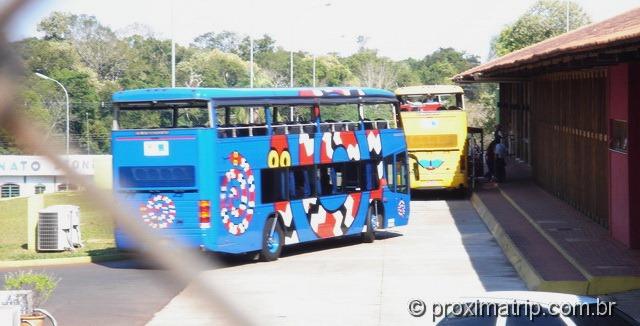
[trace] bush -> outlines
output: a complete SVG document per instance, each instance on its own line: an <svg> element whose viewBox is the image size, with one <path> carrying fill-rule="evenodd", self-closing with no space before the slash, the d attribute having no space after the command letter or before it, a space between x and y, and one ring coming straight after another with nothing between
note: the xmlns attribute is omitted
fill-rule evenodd
<svg viewBox="0 0 640 326"><path fill-rule="evenodd" d="M18 272L5 274L5 290L33 290L33 306L37 308L49 298L57 286L60 279L48 274L29 271L22 271Z"/></svg>

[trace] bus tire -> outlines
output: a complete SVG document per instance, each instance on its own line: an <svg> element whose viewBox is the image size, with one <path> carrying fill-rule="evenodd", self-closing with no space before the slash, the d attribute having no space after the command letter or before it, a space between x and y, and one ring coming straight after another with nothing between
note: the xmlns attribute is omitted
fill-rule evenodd
<svg viewBox="0 0 640 326"><path fill-rule="evenodd" d="M375 203L369 207L365 220L365 224L366 228L364 232L361 233L361 238L364 243L371 243L375 241L375 230L380 224L382 217L382 212L378 206L378 213L379 214L375 215L375 209L378 205ZM374 223L376 224L374 229Z"/></svg>
<svg viewBox="0 0 640 326"><path fill-rule="evenodd" d="M281 253L284 246L284 232L281 223L278 223L278 219L275 217L270 217L266 222L263 230L262 245L260 252L260 259L265 262L270 261L274 261L279 258ZM271 230L274 222L275 226L273 236L270 236Z"/></svg>

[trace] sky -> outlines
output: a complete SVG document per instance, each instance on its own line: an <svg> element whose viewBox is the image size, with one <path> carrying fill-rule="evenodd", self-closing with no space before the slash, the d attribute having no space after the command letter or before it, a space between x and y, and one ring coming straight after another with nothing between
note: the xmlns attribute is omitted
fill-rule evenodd
<svg viewBox="0 0 640 326"><path fill-rule="evenodd" d="M31 36L42 36L37 31L38 21L56 11L93 15L102 23L121 33L130 33L134 31L152 32L154 36L168 39L173 36L178 44L187 45L197 36L207 32L227 30L256 37L269 33L284 49L296 51L300 50L320 55L333 52L343 55L349 55L357 50L356 38L360 35L367 37L366 47L378 49L380 54L398 60L410 57L422 58L441 47L450 47L479 56L485 61L489 52L490 41L505 25L513 22L533 4L536 0L404 0L382 1L350 0L181 0L44 0L34 1L13 19L10 39L15 40ZM640 0L577 0L595 22L606 19L633 8L640 6ZM8 0L0 0L1 5Z"/></svg>

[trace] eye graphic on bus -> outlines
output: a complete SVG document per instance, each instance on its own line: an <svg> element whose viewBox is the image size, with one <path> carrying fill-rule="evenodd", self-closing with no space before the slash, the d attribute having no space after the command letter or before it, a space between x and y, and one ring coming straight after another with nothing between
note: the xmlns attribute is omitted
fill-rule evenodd
<svg viewBox="0 0 640 326"><path fill-rule="evenodd" d="M270 143L271 149L268 154L267 160L267 164L269 168L287 167L292 165L291 156L289 152L288 140L286 135L273 135Z"/></svg>
<svg viewBox="0 0 640 326"><path fill-rule="evenodd" d="M276 150L271 150L268 155L267 162L268 160L268 167L270 168L274 168L279 167L280 161L279 156Z"/></svg>
<svg viewBox="0 0 640 326"><path fill-rule="evenodd" d="M288 150L285 150L281 152L279 152L274 149L272 149L269 153L267 158L268 162L268 167L271 168L286 167L291 166L291 156Z"/></svg>

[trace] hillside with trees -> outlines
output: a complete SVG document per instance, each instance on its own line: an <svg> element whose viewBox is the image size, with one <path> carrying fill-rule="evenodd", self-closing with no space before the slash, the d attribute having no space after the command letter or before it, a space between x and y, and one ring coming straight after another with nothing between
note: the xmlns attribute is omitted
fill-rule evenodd
<svg viewBox="0 0 640 326"><path fill-rule="evenodd" d="M134 88L167 87L171 84L171 40L158 37L147 27L134 24L123 32L116 32L92 16L55 12L38 23L38 30L43 36L24 39L13 43L13 49L22 60L25 73L19 82L23 85L21 107L33 121L41 125L42 135L54 141L63 141L65 128L65 97L58 85L35 76L37 71L59 81L68 89L71 106L70 133L73 152L97 154L110 152L109 134L111 123L111 96L115 91ZM366 36L360 36L356 41L360 50L348 56L329 54L316 56L316 86L356 86L385 88L391 90L397 87L421 84L448 84L453 75L480 64L480 57L448 47L443 47L419 59L393 60L366 46ZM176 45L176 85L192 87L249 87L249 63L250 41L248 36L229 31L211 31L198 36L188 46ZM290 51L282 47L268 34L254 40L254 87L289 87ZM537 22L543 24L561 19L554 10L545 10L546 6L557 6L561 2L544 0L539 2L513 24L507 26L493 42L493 48L496 53L505 53L539 39L555 35L558 29L540 31L535 38L522 40L517 37ZM490 129L495 125L495 85L465 85L471 124ZM312 75L313 55L307 52L297 51L293 53L294 74L293 81L296 87L312 86ZM0 154L19 153L10 136L0 132ZM582 15L571 21L576 27L590 21L577 5L573 4Z"/></svg>

